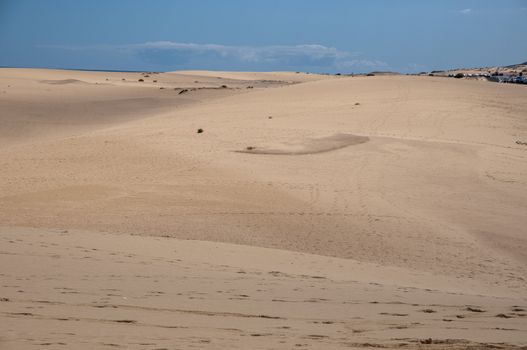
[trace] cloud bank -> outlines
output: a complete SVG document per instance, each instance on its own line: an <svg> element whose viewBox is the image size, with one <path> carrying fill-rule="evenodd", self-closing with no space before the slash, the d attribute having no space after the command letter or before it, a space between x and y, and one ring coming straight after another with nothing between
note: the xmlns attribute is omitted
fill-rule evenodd
<svg viewBox="0 0 527 350"><path fill-rule="evenodd" d="M254 46L240 46L213 44L184 43L169 41L156 41L136 44L118 45L68 46L47 45L46 48L76 51L96 51L103 55L107 53L124 55L129 57L133 56L150 66L157 66L166 69L185 69L189 68L218 69L289 70L300 70L333 71L340 70L347 71L358 70L356 71L382 69L388 66L385 62L364 58L361 54L341 50L317 44Z"/></svg>

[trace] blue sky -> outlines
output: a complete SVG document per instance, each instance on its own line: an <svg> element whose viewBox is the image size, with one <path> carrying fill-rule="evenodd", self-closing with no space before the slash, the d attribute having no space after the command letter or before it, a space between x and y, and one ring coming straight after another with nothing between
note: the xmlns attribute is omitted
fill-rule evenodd
<svg viewBox="0 0 527 350"><path fill-rule="evenodd" d="M185 69L238 70L281 70L343 73L382 70L413 72L460 67L504 65L527 61L527 0L445 0L441 1L405 0L184 0L0 0L0 66L129 70L156 70L161 71Z"/></svg>

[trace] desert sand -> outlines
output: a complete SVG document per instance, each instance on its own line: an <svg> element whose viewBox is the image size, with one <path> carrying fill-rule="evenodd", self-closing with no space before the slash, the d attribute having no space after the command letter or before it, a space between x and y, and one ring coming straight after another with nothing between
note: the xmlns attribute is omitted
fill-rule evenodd
<svg viewBox="0 0 527 350"><path fill-rule="evenodd" d="M99 72L0 68L0 349L50 348L211 349L323 349L356 348L456 349L523 348L527 341L527 87L489 82L402 75L349 77L284 72L258 73L186 71L169 73Z"/></svg>

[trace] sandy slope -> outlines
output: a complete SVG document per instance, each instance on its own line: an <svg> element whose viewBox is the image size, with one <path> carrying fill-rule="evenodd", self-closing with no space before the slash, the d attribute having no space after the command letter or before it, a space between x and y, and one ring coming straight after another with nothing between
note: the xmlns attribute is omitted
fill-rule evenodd
<svg viewBox="0 0 527 350"><path fill-rule="evenodd" d="M206 268L182 268L173 273L192 282L183 286L207 295L198 310L228 312L226 305L242 314L271 314L275 309L281 318L297 320L290 330L263 332L269 319L251 319L255 324L226 317L207 317L167 311L178 324L190 322L184 339L198 342L205 326L211 333L206 339L225 347L292 347L284 338L297 337L309 346L330 348L373 343L394 346L394 337L416 347L415 339L465 339L475 342L508 342L519 345L527 342L521 311L512 318L496 318L494 314L511 312L512 305L526 305L527 146L527 96L526 87L428 77L333 77L286 73L175 72L151 75L138 82L145 74L27 70L0 70L0 175L0 221L4 227L2 239L15 242L18 234L26 237L20 245L10 244L2 249L3 266L27 266L5 274L11 282L31 277L23 289L33 289L47 278L30 265L37 240L47 247L45 254L59 258L34 262L39 266L71 269L56 279L79 291L86 287L77 268L91 276L102 266L121 266L112 256L97 257L99 264L72 264L83 252L65 249L71 240L82 241L88 251L111 245L116 254L138 254L143 244L157 244L158 239L96 234L100 232L172 237L243 244L237 247L163 239L163 246L196 251L187 264L197 258ZM17 344L28 327L39 327L49 316L16 315L19 309L40 298L63 302L64 296L50 290L27 300L5 285L3 289L15 303L3 317L12 321L9 345ZM82 293L50 313L100 320L107 319L106 308L91 310L87 304L97 301L110 278L98 274L97 291L90 289L90 301ZM252 266L255 255L268 258L254 268L263 275L275 270L292 274L280 282L222 271L222 257L236 252L235 269ZM135 312L133 319L139 323L112 325L119 334L137 326L145 336L172 339L165 327L155 331L142 323L160 325L164 312ZM154 308L182 310L193 300L190 295L175 299L177 287L160 277L165 295ZM145 293L133 272L141 263L132 255L126 262L135 268L114 274L126 283L125 294ZM314 284L313 297L325 300L319 304L298 301L306 295L297 293L290 308L272 300ZM470 303L493 311L489 313L471 313L475 323L461 324L447 322ZM250 295L252 302L209 298L223 283L233 283L232 294ZM286 265L302 256L298 269L318 270L329 280L298 278L309 271L284 271ZM321 324L304 322L319 313L341 327L319 335ZM394 303L385 312L371 307L371 282L381 297ZM360 329L402 325L421 323L410 331L377 331L363 335ZM429 315L408 307L417 300L418 307L435 304L451 307ZM362 311L335 305L334 300L342 304L350 294L360 296ZM241 334L223 334L215 328L229 321ZM271 288L263 299L243 290L257 291L257 282ZM265 250L248 246L275 248L346 259ZM171 265L163 261L156 276L170 276ZM64 235L53 234L49 228L87 232ZM368 277L357 285L349 282L348 274ZM161 261L165 254L154 249L148 259ZM241 336L252 333L270 333L270 339ZM38 227L29 235L12 227ZM88 341L93 330L82 325L84 339ZM436 346L464 347L459 341ZM406 319L380 312L408 314ZM397 289L408 286L418 288L410 292ZM512 328L507 333L487 329ZM151 307L145 299L137 307Z"/></svg>
<svg viewBox="0 0 527 350"><path fill-rule="evenodd" d="M118 125L126 121L145 118L192 103L241 92L248 87L266 87L297 83L305 80L300 76L292 76L286 81L269 80L265 81L248 81L210 76L200 76L189 74L125 73L30 69L0 69L0 108L2 109L0 135L0 147L15 143L20 143L29 138L33 142L37 139L71 135L96 129L102 126Z"/></svg>
<svg viewBox="0 0 527 350"><path fill-rule="evenodd" d="M467 349L516 349L515 344L525 344L527 329L525 321L527 302L523 299L491 296L481 288L482 294L473 294L460 281L438 278L428 274L334 258L252 247L161 238L121 236L83 232L63 232L23 229L2 229L0 264L11 267L2 273L2 297L0 313L2 324L0 347L7 349L48 348L92 349L97 348L160 349L212 348L217 349L289 349L293 348L334 349L346 348Z"/></svg>

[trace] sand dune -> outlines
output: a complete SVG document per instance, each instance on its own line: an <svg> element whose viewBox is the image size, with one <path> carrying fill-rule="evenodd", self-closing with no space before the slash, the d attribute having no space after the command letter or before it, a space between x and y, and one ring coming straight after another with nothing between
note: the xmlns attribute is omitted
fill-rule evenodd
<svg viewBox="0 0 527 350"><path fill-rule="evenodd" d="M432 338L428 348L486 348L502 342L504 347L527 346L527 331L521 309L527 307L527 230L527 147L527 91L526 87L431 77L387 76L363 77L336 77L289 73L241 73L189 71L156 74L0 69L0 214L3 261L5 282L0 291L9 301L1 316L9 325L9 334L0 339L14 349L64 341L78 348L95 348L109 344L142 349L140 337L158 347L168 347L169 332L180 332L181 344L222 348L290 348L298 344L316 348L361 348L369 346L418 348ZM67 326L69 336L49 333L60 323ZM136 330L135 338L125 343L122 335ZM102 323L111 330L93 338ZM59 271L47 282L46 271ZM43 330L31 338L30 328Z"/></svg>

